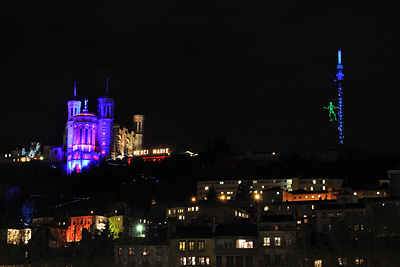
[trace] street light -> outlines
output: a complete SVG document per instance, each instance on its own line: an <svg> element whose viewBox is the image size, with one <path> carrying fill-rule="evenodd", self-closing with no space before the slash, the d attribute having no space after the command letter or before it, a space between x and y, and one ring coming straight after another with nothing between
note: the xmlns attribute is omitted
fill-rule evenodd
<svg viewBox="0 0 400 267"><path fill-rule="evenodd" d="M136 226L136 230L137 232L139 237L144 237L143 230L143 225L139 224Z"/></svg>

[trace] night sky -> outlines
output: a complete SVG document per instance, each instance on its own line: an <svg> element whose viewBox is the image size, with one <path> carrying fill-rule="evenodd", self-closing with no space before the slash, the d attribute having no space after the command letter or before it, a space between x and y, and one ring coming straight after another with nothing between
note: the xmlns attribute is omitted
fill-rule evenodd
<svg viewBox="0 0 400 267"><path fill-rule="evenodd" d="M330 3L312 5L302 1L263 1L259 3L244 1L156 1L133 1L129 5L117 4L113 1L83 1L78 5L56 1L26 4L19 1L10 1L1 8L3 54L1 59L2 115L0 152L7 152L20 143L25 145L32 141L40 141L45 144L60 146L67 116L67 101L73 98L73 85L76 80L78 100L89 99L89 111L97 113L97 97L105 94L106 78L109 78L109 93L116 101L115 122L133 129L132 116L138 109L146 116L145 129L145 141L148 147L169 146L181 150L204 150L216 136L226 137L235 152L239 153L249 150L256 152L281 151L285 153L308 153L331 148L335 138L336 131L323 107L336 98L335 79L338 49L342 49L342 62L344 66L345 120L350 148L382 152L400 152L400 89L398 80L399 34L396 24L398 9L394 6L363 1L321 1Z"/></svg>

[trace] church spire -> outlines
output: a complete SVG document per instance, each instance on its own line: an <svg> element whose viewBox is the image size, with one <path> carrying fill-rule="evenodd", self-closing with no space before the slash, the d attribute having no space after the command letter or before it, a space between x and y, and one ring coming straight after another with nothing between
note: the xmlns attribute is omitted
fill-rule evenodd
<svg viewBox="0 0 400 267"><path fill-rule="evenodd" d="M108 96L108 88L109 84L108 86L109 82L109 80L107 77L106 82L107 82L106 85L106 96Z"/></svg>
<svg viewBox="0 0 400 267"><path fill-rule="evenodd" d="M74 99L76 99L76 82L74 82Z"/></svg>

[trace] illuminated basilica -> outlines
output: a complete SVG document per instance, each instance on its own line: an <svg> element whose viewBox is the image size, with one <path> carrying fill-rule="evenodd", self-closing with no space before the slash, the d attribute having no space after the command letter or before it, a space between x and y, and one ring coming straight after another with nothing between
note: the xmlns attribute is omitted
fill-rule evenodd
<svg viewBox="0 0 400 267"><path fill-rule="evenodd" d="M143 142L143 136L144 116L139 114L133 115L134 131L130 131L126 128L114 123L114 100L108 96L108 78L107 80L106 95L98 97L98 114L97 116L89 112L87 105L88 100L84 100L84 109L81 111L82 102L76 99L76 82L74 86L74 99L68 102L68 118L64 138L64 146L66 154L67 164L67 175L74 172L78 173L85 169L97 164L102 160L112 159L120 155L133 155L135 150L141 150Z"/></svg>

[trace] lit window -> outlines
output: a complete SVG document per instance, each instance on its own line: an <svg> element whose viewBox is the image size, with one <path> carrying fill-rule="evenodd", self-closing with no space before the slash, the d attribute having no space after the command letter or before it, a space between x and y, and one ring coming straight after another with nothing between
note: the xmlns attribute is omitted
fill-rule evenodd
<svg viewBox="0 0 400 267"><path fill-rule="evenodd" d="M281 237L276 237L274 238L275 244L275 246L281 246Z"/></svg>
<svg viewBox="0 0 400 267"><path fill-rule="evenodd" d="M253 248L253 241L251 240L242 239L238 239L237 241L236 239L236 248L245 248L243 249Z"/></svg>
<svg viewBox="0 0 400 267"><path fill-rule="evenodd" d="M203 257L198 257L198 265L202 265L202 266L206 265L206 258L202 256Z"/></svg>
<svg viewBox="0 0 400 267"><path fill-rule="evenodd" d="M298 219L297 224L301 224L302 223L300 219L299 221Z"/></svg>
<svg viewBox="0 0 400 267"><path fill-rule="evenodd" d="M327 182L324 180L322 180L322 183L325 184Z"/></svg>
<svg viewBox="0 0 400 267"><path fill-rule="evenodd" d="M129 247L129 255L131 256L135 254L134 248L133 247Z"/></svg>
<svg viewBox="0 0 400 267"><path fill-rule="evenodd" d="M322 190L326 190L326 186L322 186Z"/></svg>
<svg viewBox="0 0 400 267"><path fill-rule="evenodd" d="M180 257L180 265L187 265L186 257Z"/></svg>
<svg viewBox="0 0 400 267"><path fill-rule="evenodd" d="M195 251L195 241L188 241L188 245L189 251Z"/></svg>
<svg viewBox="0 0 400 267"><path fill-rule="evenodd" d="M315 184L317 183L316 180L313 180L312 183Z"/></svg>
<svg viewBox="0 0 400 267"><path fill-rule="evenodd" d="M315 206L313 205L311 205L311 209L315 209Z"/></svg>
<svg viewBox="0 0 400 267"><path fill-rule="evenodd" d="M205 249L205 241L198 241L198 251L204 251Z"/></svg>
<svg viewBox="0 0 400 267"><path fill-rule="evenodd" d="M378 190L377 194L379 195L380 193Z"/></svg>
<svg viewBox="0 0 400 267"><path fill-rule="evenodd" d="M264 237L263 240L263 246L270 246L271 245L271 241L270 237Z"/></svg>
<svg viewBox="0 0 400 267"><path fill-rule="evenodd" d="M278 196L280 192L277 192L277 194Z"/></svg>
<svg viewBox="0 0 400 267"><path fill-rule="evenodd" d="M264 211L268 211L269 207L268 209L268 206L265 206L264 209Z"/></svg>
<svg viewBox="0 0 400 267"><path fill-rule="evenodd" d="M205 190L209 190L209 187L207 186L206 185Z"/></svg>
<svg viewBox="0 0 400 267"><path fill-rule="evenodd" d="M186 248L185 243L186 245L185 241L179 241L179 251L186 251Z"/></svg>
<svg viewBox="0 0 400 267"><path fill-rule="evenodd" d="M358 265L362 265L364 262L365 261L361 258L356 257L355 260L355 264Z"/></svg>
<svg viewBox="0 0 400 267"><path fill-rule="evenodd" d="M196 257L187 257L187 265L196 265L196 259L195 261Z"/></svg>
<svg viewBox="0 0 400 267"><path fill-rule="evenodd" d="M347 258L338 258L338 263L340 266L347 265Z"/></svg>
<svg viewBox="0 0 400 267"><path fill-rule="evenodd" d="M223 185L225 183L221 181L220 184Z"/></svg>
<svg viewBox="0 0 400 267"><path fill-rule="evenodd" d="M310 187L310 190L313 191L314 189L314 187Z"/></svg>
<svg viewBox="0 0 400 267"><path fill-rule="evenodd" d="M318 260L314 260L314 267L322 267L322 260L320 259L316 259Z"/></svg>

